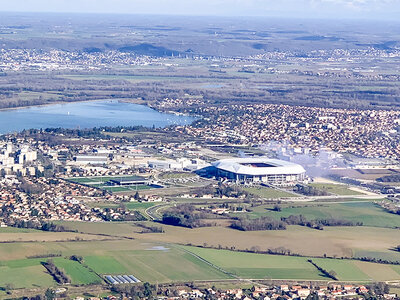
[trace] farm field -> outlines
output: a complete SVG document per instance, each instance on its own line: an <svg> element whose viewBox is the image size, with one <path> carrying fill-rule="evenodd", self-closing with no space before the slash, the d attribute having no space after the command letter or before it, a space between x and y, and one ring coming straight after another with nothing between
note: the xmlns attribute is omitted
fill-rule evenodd
<svg viewBox="0 0 400 300"><path fill-rule="evenodd" d="M220 250L192 247L184 247L184 249L194 253L209 262L221 268L242 278L255 279L269 278L278 279L308 279L327 280L312 264L308 263L306 258L300 257L281 256L249 253L237 252L225 250Z"/></svg>
<svg viewBox="0 0 400 300"><path fill-rule="evenodd" d="M7 228L0 228L0 242L18 242L41 241L45 242L58 241L64 241L85 240L100 240L104 239L104 237L78 233L72 232L48 232L31 229Z"/></svg>
<svg viewBox="0 0 400 300"><path fill-rule="evenodd" d="M71 279L73 285L102 283L102 279L97 274L103 275L110 274L131 274L143 281L158 282L217 279L226 279L230 277L197 258L174 246L162 246L151 242L127 240L115 240L117 241L82 242L12 243L0 245L0 254L2 258L0 262L0 289L10 282L8 278L16 282L20 282L20 287L31 287L36 285L45 287L56 285L51 276L47 274L45 268L40 264L48 258L32 259L27 259L26 255L45 255L51 253L58 253L63 256L51 258L57 267L64 270ZM74 254L83 256L83 264L65 258ZM24 274L31 274L30 279L17 281L17 278L26 276ZM13 251L14 255L3 255ZM7 272L12 277L6 276ZM183 264L185 268L181 269Z"/></svg>
<svg viewBox="0 0 400 300"><path fill-rule="evenodd" d="M211 267L197 258L184 252L180 249L173 247L164 247L149 245L149 248L143 250L123 251L114 251L107 253L112 259L107 259L105 265L100 258L89 257L88 266L97 272L105 274L132 274L142 281L159 282L184 281L189 280L225 279L230 277ZM183 264L186 267L182 268Z"/></svg>
<svg viewBox="0 0 400 300"><path fill-rule="evenodd" d="M0 289L5 287L7 284L11 284L15 288L23 288L44 287L51 286L55 284L55 283L51 275L47 273L45 269L41 264L41 259L22 259L24 260L10 261L0 261Z"/></svg>
<svg viewBox="0 0 400 300"><path fill-rule="evenodd" d="M65 273L69 275L71 279L71 284L94 284L102 282L101 278L95 273L86 268L81 264L79 262L59 257L53 258L54 264L59 268L65 271Z"/></svg>
<svg viewBox="0 0 400 300"><path fill-rule="evenodd" d="M20 259L16 260L0 261L0 288L8 284L12 284L16 288L46 287L55 285L55 281L52 277L46 270L42 264L48 258L33 258L31 259ZM79 285L82 284L89 284L100 283L102 280L97 275L81 265L80 263L61 257L53 257L52 259L57 267L65 271L71 279L71 283Z"/></svg>
<svg viewBox="0 0 400 300"><path fill-rule="evenodd" d="M364 195L363 193L356 191L350 189L347 185L341 184L318 183L311 183L309 185L320 190L323 190L329 193L340 196L357 195Z"/></svg>
<svg viewBox="0 0 400 300"><path fill-rule="evenodd" d="M62 75L61 78L71 79L76 80L125 80L133 82L150 81L173 81L182 80L183 76L172 76L142 75ZM185 78L186 80L189 78Z"/></svg>
<svg viewBox="0 0 400 300"><path fill-rule="evenodd" d="M264 216L270 216L278 219L292 215L302 215L310 220L323 219L328 219L333 218L346 220L354 222L362 222L364 226L381 227L387 227L392 228L400 226L400 216L386 212L382 208L370 201L348 201L350 202L336 203L315 203L301 204L281 205L281 211L274 211L270 210L271 206L259 206L252 209L254 210L248 214L253 218Z"/></svg>
<svg viewBox="0 0 400 300"><path fill-rule="evenodd" d="M51 277L42 270L41 262L47 259L25 259L29 255L42 255L59 252L62 256L53 258L54 263L68 274L72 280L72 284L88 284L102 282L98 275L116 274L131 274L142 281L157 282L161 283L166 282L195 280L232 279L232 277L220 271L217 267L243 278L327 280L325 276L308 262L306 257L296 257L247 253L174 245L177 243L199 245L230 247L235 246L237 250L257 246L261 249L284 247L305 256L312 255L356 255L361 248L379 255L392 255L393 260L400 260L400 253L388 250L398 244L400 236L396 229L365 227L328 228L322 231L292 225L285 231L268 231L244 232L222 227L189 229L162 225L166 233L140 234L134 223L125 222L119 223L87 223L63 222L62 224L86 233L114 235L116 240L27 242L7 243L0 244L0 288L7 284L9 279L31 274L30 279L18 281L21 287L50 286L55 284ZM349 260L313 259L327 269L335 271L341 280L400 280L400 266L382 265ZM83 256L83 265L65 258L73 255ZM6 234L28 234L12 230ZM121 238L124 236L136 239Z"/></svg>
<svg viewBox="0 0 400 300"><path fill-rule="evenodd" d="M277 190L272 188L262 187L245 187L247 188L243 188L243 190L251 194L258 196L262 198L273 199L290 197L294 197L297 195L291 194L293 193Z"/></svg>
<svg viewBox="0 0 400 300"><path fill-rule="evenodd" d="M209 262L237 275L243 278L255 279L260 278L285 279L324 280L330 280L321 273L309 262L307 257L297 257L273 255L259 254L240 252L192 247L183 247L201 257ZM378 264L353 260L325 259L323 258L312 258L313 262L328 271L335 271L339 280L348 281L367 281L396 279L400 279L399 266Z"/></svg>
<svg viewBox="0 0 400 300"><path fill-rule="evenodd" d="M329 256L348 257L352 257L361 249L375 252L377 256L392 254L394 260L400 260L400 253L389 250L398 244L400 237L400 233L397 229L366 227L326 227L322 231L299 226L288 226L287 230L271 231L252 231L244 232L220 226L216 227L207 227L191 229L180 227L161 225L166 233L160 234L141 234L133 233L132 236L138 238L144 238L155 241L171 243L188 244L200 246L204 244L215 247L234 247L241 250L249 249L254 246L258 247L262 250L275 249L281 247L289 249L294 253L298 253L307 256L322 256L326 254Z"/></svg>

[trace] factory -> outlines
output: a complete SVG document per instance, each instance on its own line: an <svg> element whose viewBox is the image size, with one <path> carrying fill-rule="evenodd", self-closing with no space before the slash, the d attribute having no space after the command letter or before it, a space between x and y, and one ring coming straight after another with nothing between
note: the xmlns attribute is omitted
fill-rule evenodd
<svg viewBox="0 0 400 300"><path fill-rule="evenodd" d="M237 158L225 159L217 161L212 164L212 171L217 179L224 179L240 183L263 183L277 185L291 185L305 180L305 170L301 165L286 161L275 159L270 159L266 157L252 157L250 158Z"/></svg>

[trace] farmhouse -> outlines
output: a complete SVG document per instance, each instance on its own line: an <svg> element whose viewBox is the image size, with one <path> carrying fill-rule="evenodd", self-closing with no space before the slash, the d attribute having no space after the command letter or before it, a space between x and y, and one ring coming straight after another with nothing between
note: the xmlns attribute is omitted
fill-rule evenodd
<svg viewBox="0 0 400 300"><path fill-rule="evenodd" d="M214 168L215 176L220 179L226 179L232 181L244 183L257 182L278 185L283 185L294 184L305 179L305 170L301 165L286 161L274 159L270 159L266 157L259 157L255 158L237 158L225 159L215 162L212 164Z"/></svg>

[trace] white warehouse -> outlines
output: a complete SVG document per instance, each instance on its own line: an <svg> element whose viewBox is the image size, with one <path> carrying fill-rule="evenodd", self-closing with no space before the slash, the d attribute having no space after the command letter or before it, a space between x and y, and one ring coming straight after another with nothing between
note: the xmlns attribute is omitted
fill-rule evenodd
<svg viewBox="0 0 400 300"><path fill-rule="evenodd" d="M266 157L254 157L249 158L239 158L225 159L215 162L211 165L215 166L216 178L225 178L232 181L247 183L245 182L257 182L278 185L288 185L303 181L305 178L306 171L301 165L286 161L275 159L270 159Z"/></svg>

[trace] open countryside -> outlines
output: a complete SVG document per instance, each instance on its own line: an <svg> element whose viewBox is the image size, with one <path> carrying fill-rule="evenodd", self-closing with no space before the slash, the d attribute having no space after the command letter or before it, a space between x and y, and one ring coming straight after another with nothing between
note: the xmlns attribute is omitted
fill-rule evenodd
<svg viewBox="0 0 400 300"><path fill-rule="evenodd" d="M172 299L239 300L400 299L400 294L400 66L400 27L397 1L240 1L228 0L210 1L135 0L105 1L29 1L15 0L2 3L0 12L0 300L167 300Z"/></svg>

